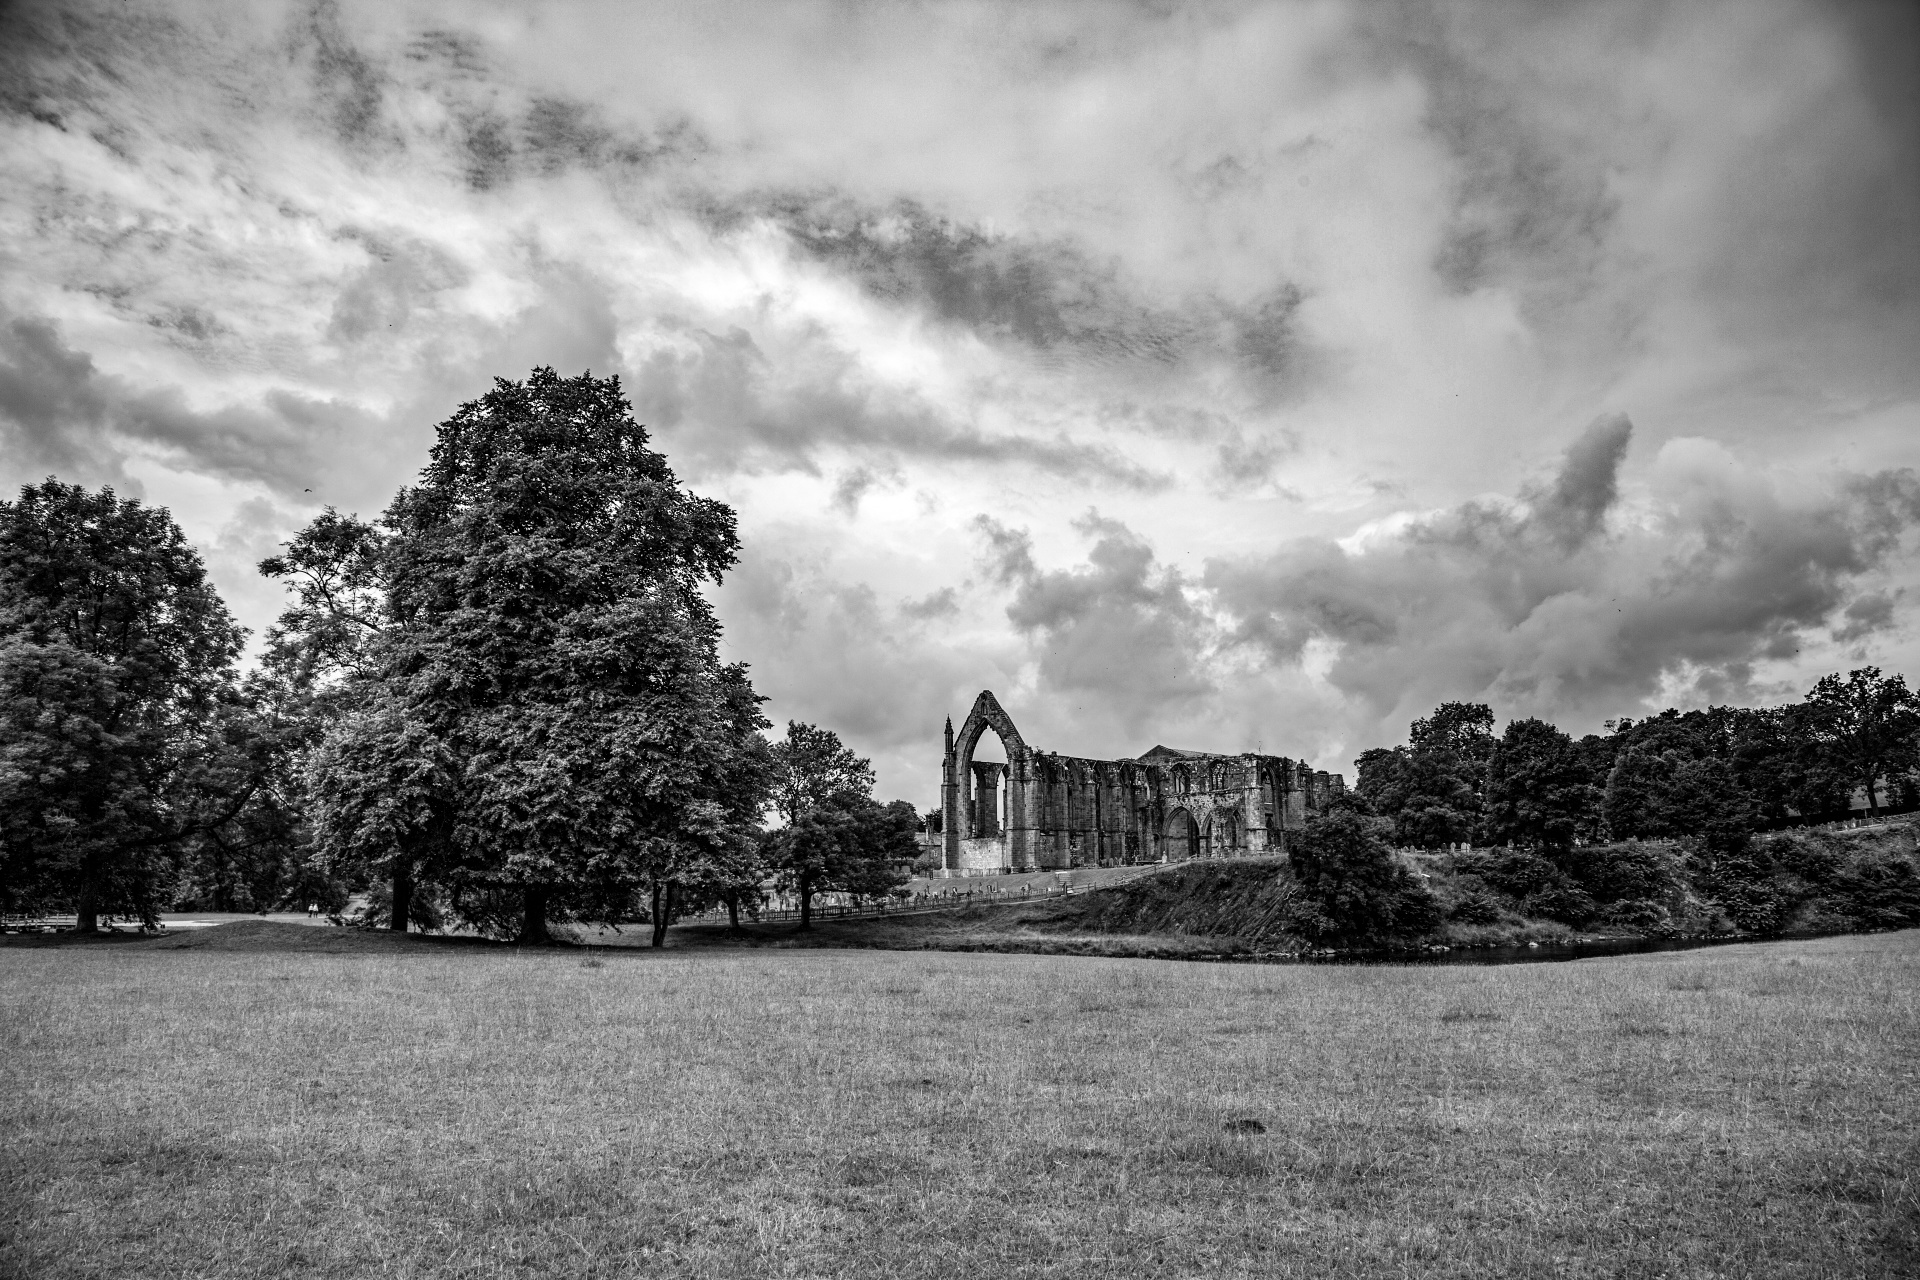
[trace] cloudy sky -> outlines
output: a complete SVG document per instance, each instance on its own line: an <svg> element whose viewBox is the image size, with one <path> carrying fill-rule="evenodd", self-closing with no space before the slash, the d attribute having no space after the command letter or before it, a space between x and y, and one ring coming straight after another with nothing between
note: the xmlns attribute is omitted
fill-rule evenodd
<svg viewBox="0 0 1920 1280"><path fill-rule="evenodd" d="M717 595L731 656L751 663L771 717L829 724L879 764L883 793L934 802L941 720L992 687L1036 746L1111 757L1169 744L1285 754L1338 770L1446 698L1585 730L1664 706L1788 700L1823 672L1870 662L1920 676L1920 31L1911 6L1855 4L1018 4L28 3L0 9L0 486L56 474L165 503L197 541L233 610L257 632L281 606L251 565L326 504L373 515L423 462L435 423L502 374L614 372L686 483L739 509L745 554Z"/></svg>

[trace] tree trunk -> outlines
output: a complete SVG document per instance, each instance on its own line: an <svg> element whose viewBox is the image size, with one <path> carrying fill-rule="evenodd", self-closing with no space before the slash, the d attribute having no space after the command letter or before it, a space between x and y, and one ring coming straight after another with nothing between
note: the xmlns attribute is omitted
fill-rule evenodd
<svg viewBox="0 0 1920 1280"><path fill-rule="evenodd" d="M97 899L94 888L90 882L81 884L76 903L76 932L82 934L94 934L98 932L98 912Z"/></svg>
<svg viewBox="0 0 1920 1280"><path fill-rule="evenodd" d="M516 942L522 945L543 945L551 942L546 920L549 891L545 885L529 885L523 889L523 921L520 935Z"/></svg>
<svg viewBox="0 0 1920 1280"><path fill-rule="evenodd" d="M811 898L813 894L813 890L810 878L803 875L800 880L798 888L800 900L800 930L809 930L811 926Z"/></svg>
<svg viewBox="0 0 1920 1280"><path fill-rule="evenodd" d="M398 859L393 865L392 904L388 929L394 932L407 933L411 902L414 891L414 878L411 863Z"/></svg>
<svg viewBox="0 0 1920 1280"><path fill-rule="evenodd" d="M653 885L652 908L652 928L651 947L662 949L672 908L674 881L654 880Z"/></svg>
<svg viewBox="0 0 1920 1280"><path fill-rule="evenodd" d="M739 896L737 891L733 891L726 894L726 899L731 929L738 930L740 926L739 921Z"/></svg>
<svg viewBox="0 0 1920 1280"><path fill-rule="evenodd" d="M1867 774L1865 790L1868 801L1868 817L1877 816L1877 804L1874 771L1870 769Z"/></svg>

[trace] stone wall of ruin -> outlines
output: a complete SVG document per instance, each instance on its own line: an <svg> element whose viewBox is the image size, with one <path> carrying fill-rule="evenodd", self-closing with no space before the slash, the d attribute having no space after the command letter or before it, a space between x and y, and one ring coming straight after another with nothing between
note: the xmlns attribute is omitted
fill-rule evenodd
<svg viewBox="0 0 1920 1280"><path fill-rule="evenodd" d="M1029 748L990 692L982 692L958 735L948 721L942 777L942 842L946 875L967 875L1180 861L1193 858L1285 854L1287 833L1299 830L1344 787L1344 778L1283 757L1258 754L1221 755L1156 749L1141 757L1106 760L1066 756ZM1005 765L973 761L972 752L981 735L990 728L1001 740L1008 757Z"/></svg>

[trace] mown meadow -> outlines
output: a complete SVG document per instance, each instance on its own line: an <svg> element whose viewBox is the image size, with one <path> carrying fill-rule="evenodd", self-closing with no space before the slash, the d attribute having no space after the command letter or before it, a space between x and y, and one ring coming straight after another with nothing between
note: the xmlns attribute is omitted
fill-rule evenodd
<svg viewBox="0 0 1920 1280"><path fill-rule="evenodd" d="M1235 966L1075 957L866 951L520 951L386 938L365 953L273 950L273 925L172 948L146 942L0 951L0 1272L13 1276L1635 1276L1911 1275L1920 1270L1920 931L1556 964L1492 968Z"/></svg>

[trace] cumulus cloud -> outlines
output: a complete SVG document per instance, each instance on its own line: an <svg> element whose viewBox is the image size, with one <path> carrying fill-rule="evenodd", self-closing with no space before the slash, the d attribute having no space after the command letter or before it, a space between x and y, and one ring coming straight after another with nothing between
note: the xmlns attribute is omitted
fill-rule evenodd
<svg viewBox="0 0 1920 1280"><path fill-rule="evenodd" d="M274 390L257 402L202 411L192 407L178 388L139 389L97 370L91 357L66 345L54 324L43 318L12 318L5 323L6 342L0 346L0 427L7 445L5 469L18 479L48 470L96 483L123 480L128 449L144 446L164 453L171 461L210 474L265 482L283 491L297 491L320 470L318 457L365 426L367 416L356 406Z"/></svg>
<svg viewBox="0 0 1920 1280"><path fill-rule="evenodd" d="M726 656L750 663L755 687L769 697L768 714L782 724L787 718L828 725L875 760L882 790L927 805L937 800L939 731L944 717L962 713L979 688L1012 686L1020 658L1014 645L981 640L976 630L955 625L960 606L956 591L948 587L921 599L889 600L869 584L847 582L828 557L797 550L788 554L765 542L751 547L715 597L727 621Z"/></svg>
<svg viewBox="0 0 1920 1280"><path fill-rule="evenodd" d="M939 719L992 684L1045 744L1111 754L1159 738L1325 756L1379 742L1442 696L1571 717L1619 714L1644 697L1768 696L1844 660L1913 665L1912 482L1920 430L1920 19L1902 7L1797 0L1491 9L1463 2L1185 5L701 6L570 0L534 9L432 0L251 0L243 4L21 0L0 19L0 480L60 475L156 492L213 545L215 574L257 630L272 610L241 576L253 544L289 534L317 502L376 511L422 461L434 424L491 382L539 366L617 374L682 476L740 507L749 560L721 596L722 616L786 714L832 722L886 761L934 753ZM1606 404L1635 415L1596 423L1543 478L1540 462Z"/></svg>
<svg viewBox="0 0 1920 1280"><path fill-rule="evenodd" d="M1847 627L1884 625L1889 614L1875 576L1888 568L1920 520L1920 478L1907 469L1841 477L1815 488L1784 484L1707 441L1671 441L1654 461L1646 494L1623 500L1618 479L1631 431L1625 417L1600 418L1570 446L1557 476L1510 501L1476 501L1407 519L1349 549L1326 539L1299 539L1270 554L1212 561L1204 579L1238 643L1279 662L1296 662L1314 640L1336 647L1327 678L1385 722L1402 720L1448 698L1485 699L1506 714L1546 714L1581 724L1640 708L1647 699L1744 700L1770 693L1758 676L1763 664L1790 661L1831 621Z"/></svg>
<svg viewBox="0 0 1920 1280"><path fill-rule="evenodd" d="M1090 511L1073 522L1076 531L1094 542L1083 565L1048 573L1035 567L1025 537L983 516L977 523L993 548L995 575L1015 588L1005 613L1018 632L1034 641L1038 681L1050 694L1105 703L1135 732L1156 715L1209 695L1214 687L1204 668L1211 639L1208 619L1191 600L1179 570L1159 564L1150 545L1125 524Z"/></svg>
<svg viewBox="0 0 1920 1280"><path fill-rule="evenodd" d="M670 439L695 476L722 471L819 471L825 458L849 454L871 460L847 474L872 481L872 463L892 471L903 458L981 465L1023 466L1062 477L1088 477L1130 489L1164 488L1170 479L1103 441L1062 433L987 429L912 388L892 386L868 376L857 356L808 332L766 335L779 348L771 357L753 333L738 325L723 333L689 328L647 356L630 384L636 412ZM870 483L859 483L842 503L852 502Z"/></svg>

